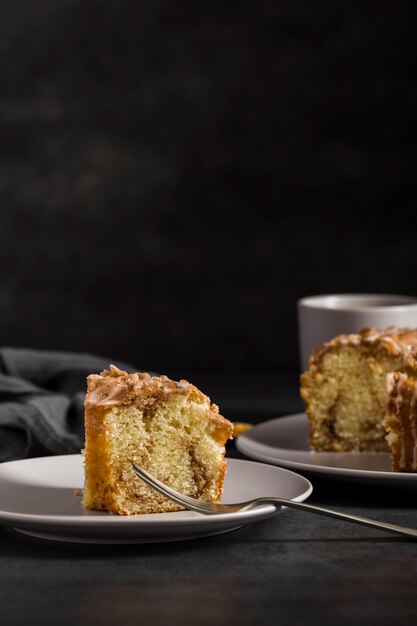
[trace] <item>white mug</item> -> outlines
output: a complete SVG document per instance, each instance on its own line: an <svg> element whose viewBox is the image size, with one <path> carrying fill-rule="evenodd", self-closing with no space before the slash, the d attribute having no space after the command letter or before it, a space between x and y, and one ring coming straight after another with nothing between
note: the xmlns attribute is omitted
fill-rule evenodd
<svg viewBox="0 0 417 626"><path fill-rule="evenodd" d="M308 368L308 361L311 354L316 347L338 335L343 334L356 333L366 327L373 327L383 329L393 325L405 328L417 328L417 298L411 296L376 294L337 294L335 295L321 295L302 298L297 302L299 341L301 365L303 371Z"/></svg>

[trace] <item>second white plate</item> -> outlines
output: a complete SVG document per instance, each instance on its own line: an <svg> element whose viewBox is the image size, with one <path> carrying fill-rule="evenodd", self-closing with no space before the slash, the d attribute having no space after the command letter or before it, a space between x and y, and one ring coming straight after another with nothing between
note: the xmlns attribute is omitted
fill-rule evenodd
<svg viewBox="0 0 417 626"><path fill-rule="evenodd" d="M382 487L412 489L417 489L417 474L391 471L391 456L387 453L334 453L330 452L318 453L311 450L309 444L309 431L307 418L304 412L263 422L238 437L236 445L240 452L251 458L288 468L306 472L328 478L333 478L358 482L369 485L378 485Z"/></svg>

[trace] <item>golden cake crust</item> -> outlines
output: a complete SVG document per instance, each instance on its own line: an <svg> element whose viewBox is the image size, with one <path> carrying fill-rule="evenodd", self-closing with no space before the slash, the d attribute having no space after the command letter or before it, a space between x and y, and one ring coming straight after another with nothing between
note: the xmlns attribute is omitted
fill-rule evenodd
<svg viewBox="0 0 417 626"><path fill-rule="evenodd" d="M412 349L405 352L401 369L387 375L387 390L386 407L387 415L384 423L388 433L387 439L391 447L392 465L394 470L413 472L417 472L417 350Z"/></svg>

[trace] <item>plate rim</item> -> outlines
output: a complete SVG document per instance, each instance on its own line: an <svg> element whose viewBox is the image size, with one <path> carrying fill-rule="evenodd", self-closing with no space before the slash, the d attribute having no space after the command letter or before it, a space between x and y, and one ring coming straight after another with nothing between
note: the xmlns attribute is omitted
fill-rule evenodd
<svg viewBox="0 0 417 626"><path fill-rule="evenodd" d="M278 458L279 451L284 451L287 453L293 449L289 448L279 448L252 440L253 433L260 430L265 427L269 427L285 420L288 422L295 419L307 421L307 416L305 412L300 412L270 419L258 424L238 437L236 441L236 446L241 453L250 458L269 463L275 464L280 467L303 471L316 474L334 477L344 477L371 479L377 482L388 481L406 483L410 482L417 486L417 473L373 470L367 470L352 468L334 467L327 465L318 465ZM261 450L253 450L251 446L259 448ZM321 454L312 450L311 454ZM267 454L269 450L273 453L271 455ZM300 450L292 450L296 453ZM375 454L381 454L376 451Z"/></svg>

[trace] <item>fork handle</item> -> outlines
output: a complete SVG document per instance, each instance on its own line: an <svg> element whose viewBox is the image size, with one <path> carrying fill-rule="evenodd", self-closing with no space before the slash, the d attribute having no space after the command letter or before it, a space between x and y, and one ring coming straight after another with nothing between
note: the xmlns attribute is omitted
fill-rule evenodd
<svg viewBox="0 0 417 626"><path fill-rule="evenodd" d="M395 524L387 523L364 517L341 512L305 503L274 497L262 498L257 500L257 504L279 504L279 505L325 516L363 525L417 539L417 529L403 527Z"/></svg>

